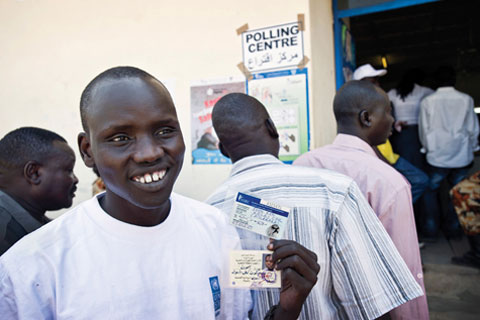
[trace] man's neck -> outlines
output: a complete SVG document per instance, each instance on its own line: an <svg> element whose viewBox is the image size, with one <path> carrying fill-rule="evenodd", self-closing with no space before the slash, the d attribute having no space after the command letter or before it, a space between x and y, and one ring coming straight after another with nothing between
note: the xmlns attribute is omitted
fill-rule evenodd
<svg viewBox="0 0 480 320"><path fill-rule="evenodd" d="M264 155L271 155L278 159L278 154L276 154L266 151L262 152L258 152L244 153L241 155L237 155L237 157L233 157L232 162L232 163L236 163L238 161L243 159L247 157L253 156Z"/></svg>
<svg viewBox="0 0 480 320"><path fill-rule="evenodd" d="M366 136L363 131L356 127L338 125L337 132L337 134L345 134L355 136L366 142L368 144L372 146L373 147L368 140Z"/></svg>
<svg viewBox="0 0 480 320"><path fill-rule="evenodd" d="M154 226L163 223L167 218L170 213L171 207L171 200L167 199L160 208L148 209L141 208L135 205L111 192L107 192L99 200L99 204L105 212L114 218L123 222L139 226Z"/></svg>

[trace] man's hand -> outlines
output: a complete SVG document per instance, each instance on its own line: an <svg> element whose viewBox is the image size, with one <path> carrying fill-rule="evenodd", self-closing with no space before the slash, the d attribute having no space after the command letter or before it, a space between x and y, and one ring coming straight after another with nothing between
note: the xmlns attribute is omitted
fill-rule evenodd
<svg viewBox="0 0 480 320"><path fill-rule="evenodd" d="M403 127L407 125L408 124L407 121L395 121L394 126L394 127L397 132L401 132Z"/></svg>
<svg viewBox="0 0 480 320"><path fill-rule="evenodd" d="M317 259L317 255L296 242L289 240L274 240L266 247L270 250L273 250L272 258L276 265L276 269L282 271L281 278L281 285L280 300L277 308L275 311L273 319L297 319L300 314L304 302L317 281L317 275L320 269Z"/></svg>

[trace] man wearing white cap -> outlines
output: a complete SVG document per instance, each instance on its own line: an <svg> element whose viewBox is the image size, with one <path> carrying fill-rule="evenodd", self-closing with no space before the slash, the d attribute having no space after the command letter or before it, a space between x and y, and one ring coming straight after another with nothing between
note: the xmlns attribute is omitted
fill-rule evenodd
<svg viewBox="0 0 480 320"><path fill-rule="evenodd" d="M353 74L353 80L367 80L378 86L380 86L378 81L378 77L383 76L387 74L387 70L385 69L375 69L369 64L365 64L357 68Z"/></svg>

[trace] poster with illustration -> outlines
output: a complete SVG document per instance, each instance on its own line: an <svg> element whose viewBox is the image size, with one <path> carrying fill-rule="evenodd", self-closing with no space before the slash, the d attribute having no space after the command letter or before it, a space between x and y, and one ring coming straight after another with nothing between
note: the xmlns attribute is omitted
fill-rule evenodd
<svg viewBox="0 0 480 320"><path fill-rule="evenodd" d="M245 82L244 78L238 77L229 77L229 78L210 80L203 80L192 83L191 90L191 132L192 154L192 164L230 164L231 160L223 156L218 148L218 139L212 125L211 116L214 105L220 98L229 93L238 92L245 93Z"/></svg>
<svg viewBox="0 0 480 320"><path fill-rule="evenodd" d="M280 147L279 158L286 163L291 163L300 155L308 151L309 141L308 102L308 79L307 68L303 69L295 69L253 74L253 79L248 81L247 88L248 94L256 98L265 105L279 133Z"/></svg>

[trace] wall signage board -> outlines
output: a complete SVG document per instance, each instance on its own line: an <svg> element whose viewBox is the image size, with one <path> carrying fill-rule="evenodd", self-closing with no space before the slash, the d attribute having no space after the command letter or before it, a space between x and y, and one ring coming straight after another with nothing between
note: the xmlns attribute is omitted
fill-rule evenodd
<svg viewBox="0 0 480 320"><path fill-rule="evenodd" d="M203 80L192 83L191 90L191 132L192 164L230 164L231 160L223 156L218 148L218 139L212 125L211 116L214 105L220 98L229 93L236 92L245 93L245 82L242 77L237 78L231 77L230 78L211 80Z"/></svg>
<svg viewBox="0 0 480 320"><path fill-rule="evenodd" d="M303 69L293 69L262 73L253 74L253 79L247 82L247 93L256 98L266 107L279 133L280 147L279 158L286 163L291 163L300 155L308 151L310 137L309 139L308 77L307 68Z"/></svg>
<svg viewBox="0 0 480 320"><path fill-rule="evenodd" d="M256 72L282 68L294 67L300 64L304 56L303 41L303 33L299 27L299 22L295 22L253 30L249 30L242 33L243 61L248 71L252 72Z"/></svg>

